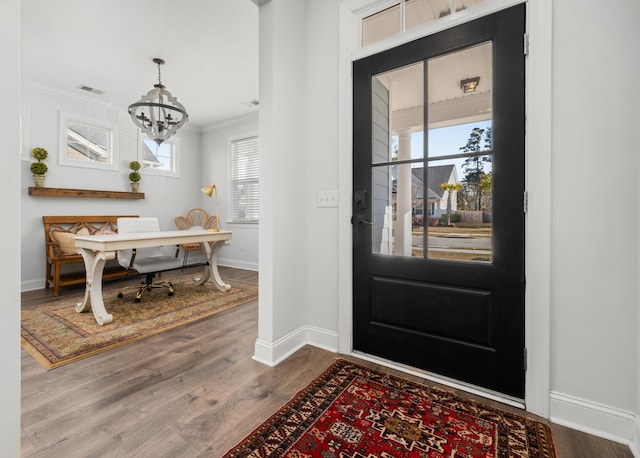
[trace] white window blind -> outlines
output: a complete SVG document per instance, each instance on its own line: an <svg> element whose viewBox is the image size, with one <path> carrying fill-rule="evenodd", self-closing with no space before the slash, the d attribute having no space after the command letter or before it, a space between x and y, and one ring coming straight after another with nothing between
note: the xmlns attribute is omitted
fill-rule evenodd
<svg viewBox="0 0 640 458"><path fill-rule="evenodd" d="M231 176L232 198L232 213L231 217L233 222L258 222L259 213L259 145L258 136L250 137L231 141L231 159L232 169Z"/></svg>

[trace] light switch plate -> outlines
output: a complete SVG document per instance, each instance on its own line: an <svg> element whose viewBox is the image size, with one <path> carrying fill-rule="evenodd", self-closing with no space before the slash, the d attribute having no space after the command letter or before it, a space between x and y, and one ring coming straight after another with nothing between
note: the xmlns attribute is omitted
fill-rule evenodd
<svg viewBox="0 0 640 458"><path fill-rule="evenodd" d="M318 207L338 207L338 191L320 191L318 194Z"/></svg>

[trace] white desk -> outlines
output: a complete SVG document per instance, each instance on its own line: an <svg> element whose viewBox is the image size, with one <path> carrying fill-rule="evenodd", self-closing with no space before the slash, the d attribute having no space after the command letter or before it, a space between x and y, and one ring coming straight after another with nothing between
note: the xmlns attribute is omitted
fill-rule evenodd
<svg viewBox="0 0 640 458"><path fill-rule="evenodd" d="M86 274L86 283L84 299L74 307L77 313L85 312L91 309L97 322L101 325L113 322L113 316L106 311L102 295L102 279L104 267L107 261L115 258L118 250L190 243L201 243L208 262L201 277L194 279L194 284L203 285L210 277L219 290L224 291L230 290L231 286L223 282L219 274L217 264L217 254L221 247L230 243L232 233L228 231L212 232L191 229L187 230L148 232L108 235L75 236L76 247L84 259Z"/></svg>

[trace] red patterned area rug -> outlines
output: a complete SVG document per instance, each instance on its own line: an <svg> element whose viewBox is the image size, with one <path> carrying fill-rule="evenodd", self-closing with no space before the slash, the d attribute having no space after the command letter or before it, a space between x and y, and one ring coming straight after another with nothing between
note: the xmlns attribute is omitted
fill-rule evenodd
<svg viewBox="0 0 640 458"><path fill-rule="evenodd" d="M246 438L227 453L224 457L339 457L343 458L404 457L444 458L537 457L551 458L556 456L550 429L543 423L465 399L451 393L369 369L344 360L337 360L334 364Z"/></svg>

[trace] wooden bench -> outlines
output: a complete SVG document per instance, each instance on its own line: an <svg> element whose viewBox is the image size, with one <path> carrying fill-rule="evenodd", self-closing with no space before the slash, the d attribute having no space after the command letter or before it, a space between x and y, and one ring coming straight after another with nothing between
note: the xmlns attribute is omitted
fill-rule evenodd
<svg viewBox="0 0 640 458"><path fill-rule="evenodd" d="M137 217L137 215L123 215L121 216L43 216L46 256L46 271L45 288L53 287L54 296L59 296L59 287L70 285L85 283L85 274L84 270L61 274L61 266L71 264L85 264L82 256L75 251L75 243L72 236L78 233L88 235L98 233L117 232L117 219L121 217ZM109 278L122 277L128 275L128 271L120 266L105 268L103 278Z"/></svg>

